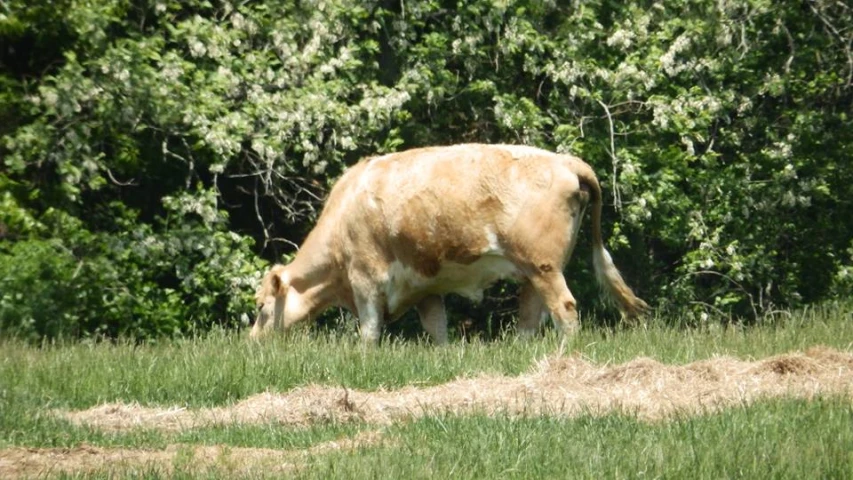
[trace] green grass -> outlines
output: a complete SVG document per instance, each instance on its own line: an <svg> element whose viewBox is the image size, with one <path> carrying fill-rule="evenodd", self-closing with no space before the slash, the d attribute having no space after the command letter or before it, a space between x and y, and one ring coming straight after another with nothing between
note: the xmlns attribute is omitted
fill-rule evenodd
<svg viewBox="0 0 853 480"><path fill-rule="evenodd" d="M84 444L95 446L147 449L161 449L172 444L217 445L228 445L234 447L248 447L286 449L304 449L318 443L351 436L361 430L373 427L358 423L321 423L302 428L287 428L275 423L265 424L224 424L173 432L147 428L139 428L127 431L115 432L104 431L76 425L50 415L38 414L10 422L4 421L4 438L0 439L0 448L15 446L25 446L31 448L68 448Z"/></svg>
<svg viewBox="0 0 853 480"><path fill-rule="evenodd" d="M746 407L733 408L718 414L650 424L625 415L589 416L572 419L539 418L519 419L472 416L427 417L412 423L394 426L390 445L318 457L304 474L304 478L595 478L853 478L853 412L849 400L818 399L813 401L773 400Z"/></svg>
<svg viewBox="0 0 853 480"><path fill-rule="evenodd" d="M80 409L111 401L136 402L145 405L203 407L227 404L267 390L282 391L313 382L366 389L442 383L456 377L486 372L513 375L529 370L536 361L559 350L560 339L551 331L542 338L520 340L511 335L492 342L456 342L441 348L422 342L389 337L377 348L364 348L351 333L312 331L256 342L234 333L214 333L202 338L162 341L151 343L60 343L38 347L12 340L0 340L0 447L70 447L86 444L108 447L160 448L173 443L299 449L375 427L371 425L322 423L306 428L270 424L210 426L176 433L141 429L116 434L73 425L48 413L53 408ZM640 477L853 478L853 413L849 397L807 401L776 399L700 417L648 424L624 415L588 416L574 419L542 418L517 419L476 416L433 416L385 428L386 444L311 457L304 477L388 478L445 476L455 478L587 478ZM759 358L821 344L847 351L853 350L852 307L830 306L800 312L751 326L680 328L658 319L643 328L586 328L566 348L597 363L619 363L644 355L666 363L685 363L718 355ZM121 472L121 476L158 477L155 471ZM227 472L212 471L209 475L227 479Z"/></svg>
<svg viewBox="0 0 853 480"><path fill-rule="evenodd" d="M519 418L450 415L426 417L410 423L396 424L384 430L384 443L308 457L306 467L293 477L312 479L345 478L429 479L434 478L472 479L487 478L590 478L773 478L792 479L815 478L853 478L853 407L848 399L832 397L806 400L775 399L728 409L716 414L646 424L630 416L615 414L564 419L547 417ZM273 447L293 445L275 440L275 435L258 434L258 427L237 427L238 435L255 439L244 446ZM234 437L204 430L190 434L190 438L231 441ZM203 478L231 478L227 470L204 471ZM93 472L85 478L110 478L119 473L124 477L130 472ZM159 479L162 475L151 469L133 476ZM314 432L302 438L326 439L331 431ZM198 472L178 470L177 477L199 476Z"/></svg>
<svg viewBox="0 0 853 480"><path fill-rule="evenodd" d="M299 333L283 338L271 338L258 343L237 334L215 333L204 338L166 341L139 345L128 342L108 343L74 343L51 345L38 348L17 341L0 341L0 408L10 402L45 408L84 408L111 401L137 402L146 405L201 407L226 404L266 390L283 391L309 383L333 384L362 389L445 382L456 377L484 372L514 375L528 370L535 361L558 351L559 340L552 329L543 337L521 341L511 334L499 341L466 343L458 341L443 349L421 341L387 339L377 348L365 348L351 335L323 332ZM642 355L667 363L684 363L724 354L753 359L822 344L845 350L853 350L853 308L828 307L805 311L775 321L748 327L712 325L701 329L676 328L655 320L646 328L609 329L586 328L566 348L598 363L620 363Z"/></svg>

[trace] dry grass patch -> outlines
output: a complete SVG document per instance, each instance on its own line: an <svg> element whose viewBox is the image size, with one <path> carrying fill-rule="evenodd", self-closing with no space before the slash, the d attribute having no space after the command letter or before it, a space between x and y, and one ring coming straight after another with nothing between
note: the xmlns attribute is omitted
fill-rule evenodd
<svg viewBox="0 0 853 480"><path fill-rule="evenodd" d="M785 396L803 398L826 394L853 396L853 354L826 347L814 347L803 353L792 353L755 361L745 361L730 357L718 357L680 366L667 365L648 358L639 358L620 365L595 365L578 356L549 357L539 362L531 372L515 377L489 375L459 379L440 385L428 387L411 386L393 390L363 391L331 386L309 385L282 394L269 392L255 395L230 406L192 410L177 408L161 409L122 404L108 404L81 411L56 412L74 423L104 430L121 431L139 427L175 431L218 424L241 423L278 423L303 427L319 422L361 421L369 423L384 424L434 413L504 413L512 415L551 415L572 416L584 413L628 412L646 420L659 420L675 414L692 414L712 412L729 405L749 403L762 398Z"/></svg>
<svg viewBox="0 0 853 480"><path fill-rule="evenodd" d="M153 471L163 475L171 475L178 471L196 473L214 471L227 476L267 476L287 473L303 468L308 457L379 444L383 439L380 431L368 431L346 438L321 443L303 450L280 450L265 448L249 448L218 445L208 446L181 444L172 444L163 449L107 448L85 445L69 448L12 448L0 450L0 478L21 478L42 477L63 474L83 474L101 472Z"/></svg>

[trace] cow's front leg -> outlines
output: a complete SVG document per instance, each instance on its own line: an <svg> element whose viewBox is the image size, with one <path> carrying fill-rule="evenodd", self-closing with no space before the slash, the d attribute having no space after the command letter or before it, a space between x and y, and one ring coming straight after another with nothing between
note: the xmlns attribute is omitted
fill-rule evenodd
<svg viewBox="0 0 853 480"><path fill-rule="evenodd" d="M542 299L531 282L527 281L521 285L519 293L519 317L517 325L517 330L520 336L525 337L532 337L537 333L547 312L546 307Z"/></svg>
<svg viewBox="0 0 853 480"><path fill-rule="evenodd" d="M381 335L384 322L383 307L381 299L378 295L361 295L356 297L356 305L359 322L360 337L363 343L373 345L378 344Z"/></svg>
<svg viewBox="0 0 853 480"><path fill-rule="evenodd" d="M566 337L574 336L580 328L576 306L576 301L567 286L562 273L555 271L550 271L546 273L539 273L530 277L530 281L550 311L555 324Z"/></svg>
<svg viewBox="0 0 853 480"><path fill-rule="evenodd" d="M443 297L436 295L430 295L419 302L416 307L422 325L432 338L435 343L439 345L445 345L448 343L447 324L447 320Z"/></svg>

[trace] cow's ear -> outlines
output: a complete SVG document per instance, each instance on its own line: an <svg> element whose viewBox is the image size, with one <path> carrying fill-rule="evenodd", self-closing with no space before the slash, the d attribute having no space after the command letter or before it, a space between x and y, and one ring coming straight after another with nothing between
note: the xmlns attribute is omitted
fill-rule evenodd
<svg viewBox="0 0 853 480"><path fill-rule="evenodd" d="M274 268L271 277L272 291L275 296L281 297L286 295L289 288L289 276L285 268Z"/></svg>
<svg viewBox="0 0 853 480"><path fill-rule="evenodd" d="M280 297L286 295L289 285L289 277L283 265L276 265L271 268L262 279L261 284L256 293L256 302L258 306L262 306L266 301L268 296Z"/></svg>
<svg viewBox="0 0 853 480"><path fill-rule="evenodd" d="M281 293L281 279L278 273L273 273L270 280L271 282L272 290L275 294L276 295L280 295Z"/></svg>

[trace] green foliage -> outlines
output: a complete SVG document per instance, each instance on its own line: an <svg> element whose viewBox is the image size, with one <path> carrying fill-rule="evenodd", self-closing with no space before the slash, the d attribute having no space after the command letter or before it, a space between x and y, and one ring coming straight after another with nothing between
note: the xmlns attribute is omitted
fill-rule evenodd
<svg viewBox="0 0 853 480"><path fill-rule="evenodd" d="M609 244L632 285L662 310L687 311L697 323L711 315L761 317L764 311L850 295L853 169L848 157L853 141L853 11L836 2L697 1L611 3L599 0L572 4L523 1L420 2L319 0L306 2L155 1L12 1L0 9L0 207L0 253L17 267L4 266L3 328L43 335L107 332L137 334L174 333L228 322L246 310L258 254L278 259L304 238L332 180L361 156L416 146L468 141L526 143L579 155L596 167L611 205L606 214ZM582 304L597 310L586 244L580 243L569 282ZM19 305L9 298L34 298L51 305ZM85 302L62 300L73 291L86 291ZM92 292L54 284L86 285Z"/></svg>
<svg viewBox="0 0 853 480"><path fill-rule="evenodd" d="M171 216L155 227L136 222L117 205L110 214L127 216L114 220L122 230L109 233L95 233L86 229L79 220L58 210L47 210L38 230L52 232L48 238L33 237L12 243L11 248L0 250L0 330L26 338L82 336L128 336L140 338L193 332L207 329L214 325L235 326L253 309L252 288L259 278L262 265L251 252L249 240L214 224L223 222L221 214L202 201L216 198L208 193L183 203L174 199L167 203ZM201 220L190 218L190 213L200 214Z"/></svg>

